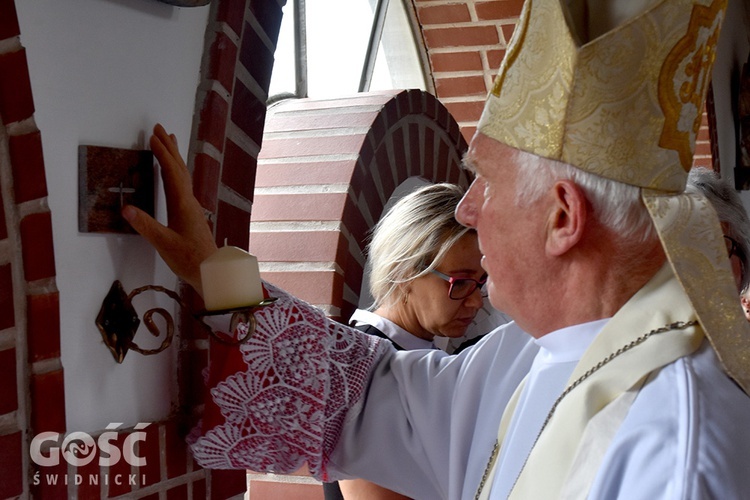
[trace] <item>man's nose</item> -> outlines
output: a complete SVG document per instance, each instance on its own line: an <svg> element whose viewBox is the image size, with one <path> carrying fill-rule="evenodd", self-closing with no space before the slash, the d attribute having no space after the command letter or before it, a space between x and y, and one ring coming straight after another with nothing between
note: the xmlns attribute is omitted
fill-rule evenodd
<svg viewBox="0 0 750 500"><path fill-rule="evenodd" d="M476 186L476 181L474 181L457 206L455 212L455 217L458 222L465 226L475 228L476 216L477 211L476 208L475 196Z"/></svg>

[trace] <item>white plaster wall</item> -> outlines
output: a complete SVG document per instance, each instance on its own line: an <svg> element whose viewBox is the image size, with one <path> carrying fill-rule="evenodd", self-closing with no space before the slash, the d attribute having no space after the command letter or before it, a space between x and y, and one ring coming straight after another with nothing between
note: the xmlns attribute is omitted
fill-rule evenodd
<svg viewBox="0 0 750 500"><path fill-rule="evenodd" d="M178 8L153 0L16 0L22 45L26 48L35 106L35 120L42 135L54 239L57 283L60 292L62 361L65 377L67 431L102 429L112 421L132 425L166 418L176 398L176 344L157 356L146 357L130 351L121 365L115 363L94 323L102 300L115 279L121 280L127 292L146 284L158 284L175 290L176 279L146 243L136 235L79 234L77 223L77 146L83 144L128 148L146 148L152 127L158 120L177 136L184 155L187 151L209 7ZM134 301L140 316L154 305L174 310L171 300L152 293L141 295ZM135 340L143 347L152 348L160 344L142 326ZM163 197L158 189L157 217L165 221Z"/></svg>

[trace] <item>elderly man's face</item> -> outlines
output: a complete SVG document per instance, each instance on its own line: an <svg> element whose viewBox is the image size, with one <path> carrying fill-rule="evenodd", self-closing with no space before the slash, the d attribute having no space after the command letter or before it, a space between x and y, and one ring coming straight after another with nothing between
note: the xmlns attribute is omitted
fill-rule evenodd
<svg viewBox="0 0 750 500"><path fill-rule="evenodd" d="M519 207L516 203L516 184L518 175L517 154L525 154L478 133L472 141L466 157L466 167L474 172L477 177L457 208L456 219L463 224L477 229L480 249L483 254L482 265L489 275L487 286L490 300L495 307L511 316L523 327L526 319L540 312L549 298L543 291L549 288L544 271L544 252L545 224L543 208L545 197L527 206Z"/></svg>

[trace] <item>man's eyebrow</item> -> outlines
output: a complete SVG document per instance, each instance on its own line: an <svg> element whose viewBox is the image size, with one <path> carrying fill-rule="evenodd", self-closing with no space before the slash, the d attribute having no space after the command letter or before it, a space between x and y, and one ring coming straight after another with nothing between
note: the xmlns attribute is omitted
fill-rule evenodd
<svg viewBox="0 0 750 500"><path fill-rule="evenodd" d="M472 174L476 174L476 167L475 163L471 157L470 157L468 152L464 154L462 160L462 168L472 173Z"/></svg>

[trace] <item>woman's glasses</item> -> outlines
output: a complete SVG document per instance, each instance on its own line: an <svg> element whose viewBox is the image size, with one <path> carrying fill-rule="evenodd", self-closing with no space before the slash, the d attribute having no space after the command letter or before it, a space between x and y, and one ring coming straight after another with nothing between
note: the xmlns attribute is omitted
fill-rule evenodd
<svg viewBox="0 0 750 500"><path fill-rule="evenodd" d="M436 275L450 284L449 291L449 298L455 300L463 300L470 296L475 290L480 289L480 291L487 281L487 274L483 275L480 280L476 280L468 278L460 278L452 277L433 269L429 271Z"/></svg>

